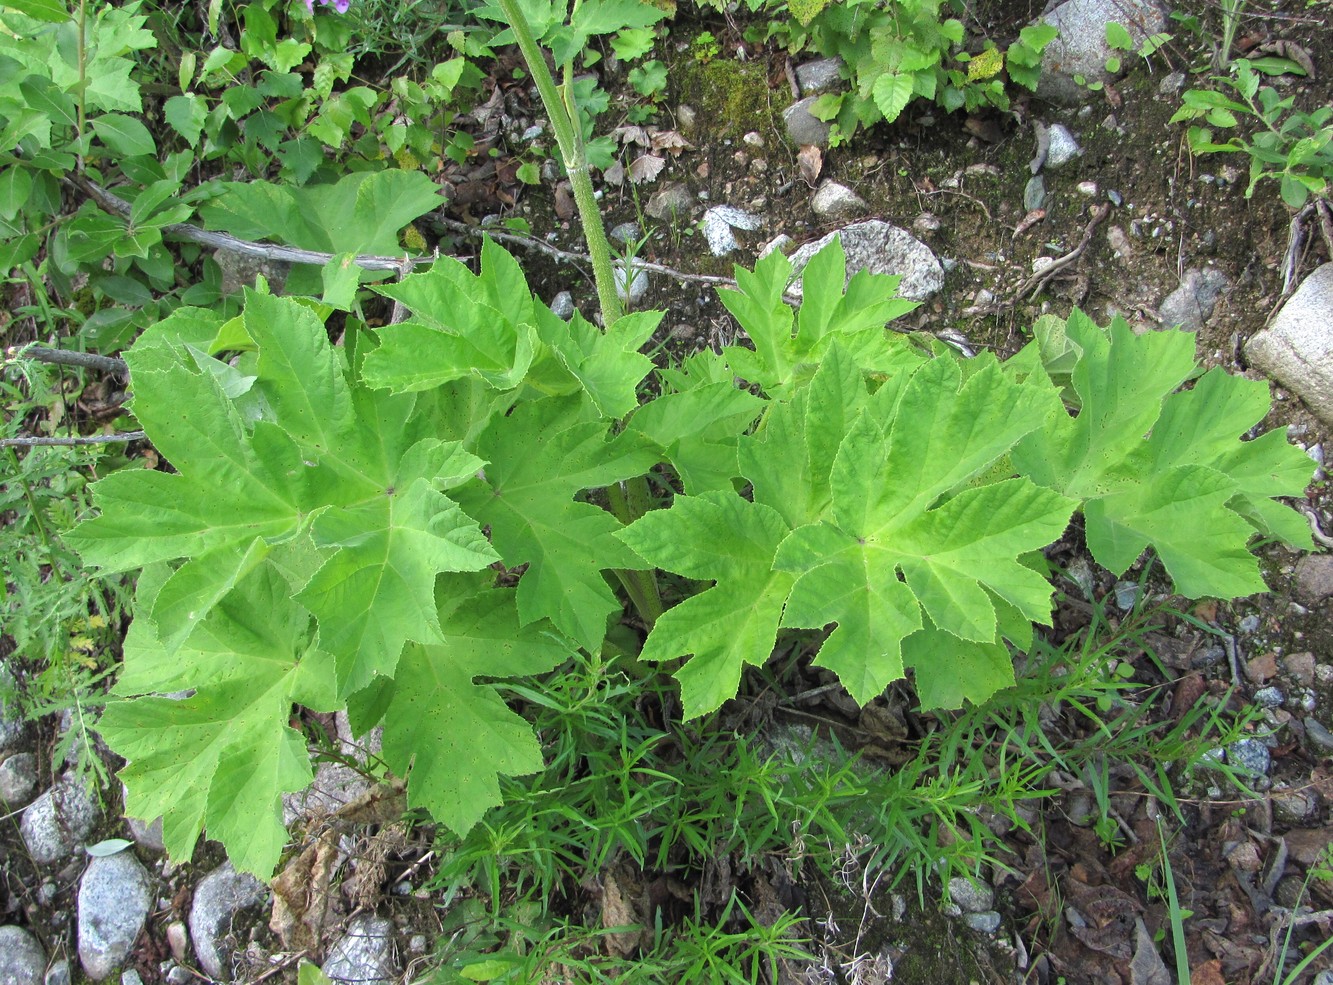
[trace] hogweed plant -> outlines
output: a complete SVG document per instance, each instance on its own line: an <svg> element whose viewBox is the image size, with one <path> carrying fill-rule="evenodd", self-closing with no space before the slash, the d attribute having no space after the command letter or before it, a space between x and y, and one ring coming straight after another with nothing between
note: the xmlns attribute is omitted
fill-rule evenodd
<svg viewBox="0 0 1333 985"><path fill-rule="evenodd" d="M737 275L722 301L744 331L744 342L659 368L643 353L663 313L619 314L606 255L596 265L604 328L577 314L563 322L533 295L515 258L487 241L476 274L452 258L374 290L411 311L406 321L373 330L349 316L342 345L332 345L319 302L249 290L240 316L184 307L146 331L128 352L135 415L173 471L117 471L94 487L99 512L71 536L86 562L108 572L141 570L122 672L99 727L124 760L130 814L162 818L170 854L187 858L202 831L224 843L236 866L268 876L286 845L280 798L311 782L310 759L294 706L322 713L344 708L358 733L383 724L383 764L406 782L408 804L462 835L501 799L499 779L542 770L542 748L530 724L501 697L583 652L637 671L649 664L675 676L686 719L709 716L793 633L818 632L815 659L864 704L910 672L924 709L975 704L1013 683L1013 658L1051 618L1053 591L1042 554L1079 514L1094 558L1119 573L1152 548L1182 595L1240 596L1266 590L1248 543L1256 534L1308 546L1308 526L1276 497L1302 495L1313 465L1278 432L1240 441L1268 412L1266 385L1214 370L1196 379L1193 336L1176 331L1136 335L1120 319L1103 330L1081 313L1046 322L1036 341L1013 359L962 359L885 328L916 305L897 297L898 277L847 272L836 242L808 264L799 312L784 301L793 267L777 252ZM571 21L532 25L533 6L499 0L559 135L590 245L605 241L586 181L571 85L556 86L535 39L544 38L564 65L587 36L650 14L626 0L581 3Z"/></svg>

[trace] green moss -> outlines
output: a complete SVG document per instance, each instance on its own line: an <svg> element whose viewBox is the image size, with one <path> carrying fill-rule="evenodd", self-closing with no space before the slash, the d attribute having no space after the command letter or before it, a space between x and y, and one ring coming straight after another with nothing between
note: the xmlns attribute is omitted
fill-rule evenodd
<svg viewBox="0 0 1333 985"><path fill-rule="evenodd" d="M678 59L672 67L672 77L677 80L678 100L695 108L699 115L699 125L702 132L737 136L752 131L769 131L774 125L774 118L792 101L787 88L770 89L766 64L759 62L740 62L725 57L701 61L689 56Z"/></svg>

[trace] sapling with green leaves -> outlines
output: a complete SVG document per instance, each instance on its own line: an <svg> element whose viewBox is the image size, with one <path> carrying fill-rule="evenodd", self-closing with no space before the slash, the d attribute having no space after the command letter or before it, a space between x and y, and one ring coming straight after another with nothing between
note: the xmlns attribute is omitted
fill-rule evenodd
<svg viewBox="0 0 1333 985"><path fill-rule="evenodd" d="M142 568L123 672L101 725L105 740L124 758L131 813L163 818L168 851L186 858L203 830L224 843L237 867L268 875L284 850L281 796L310 782L311 766L291 709L345 710L358 733L383 724L383 766L406 781L408 803L461 834L499 801L499 778L540 771L543 752L530 725L501 698L495 680L539 679L577 652L657 667L678 679L686 718L704 718L737 694L745 668L763 664L790 634L816 635L817 659L863 704L910 671L925 709L979 702L1013 682L1012 651L1026 649L1051 615L1053 593L1041 554L1081 511L1095 557L1120 573L1151 546L1184 593L1234 595L1264 588L1248 540L1257 533L1305 545L1309 531L1275 497L1301 495L1313 465L1280 436L1239 441L1268 409L1263 385L1216 373L1177 393L1192 371L1193 336L1176 332L1137 337L1120 321L1104 331L1078 312L1011 361L960 358L885 327L916 306L897 296L899 277L848 272L837 240L804 269L800 311L784 302L793 268L779 252L764 258L722 297L747 341L658 368L643 353L663 313L620 313L599 260L603 328L577 314L565 323L534 296L516 259L487 241L476 273L449 258L376 290L411 312L404 322L373 330L352 320L343 346L332 346L318 303L248 291L240 319L186 308L146 332L128 354L137 418L174 471L117 472L95 487L99 510L72 537L87 562L113 572ZM543 36L567 62L582 40L631 7L583 3L570 25L529 25L530 9L501 0L553 117L570 173L588 179L568 87L556 88L535 41ZM656 571L680 575L667 607L651 588ZM600 236L600 217L579 205L590 243Z"/></svg>

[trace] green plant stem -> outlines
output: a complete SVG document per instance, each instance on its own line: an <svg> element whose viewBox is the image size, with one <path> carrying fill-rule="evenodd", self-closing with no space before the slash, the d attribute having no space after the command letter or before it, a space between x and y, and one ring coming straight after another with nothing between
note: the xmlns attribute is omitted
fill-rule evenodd
<svg viewBox="0 0 1333 985"><path fill-rule="evenodd" d="M86 46L86 38L87 0L80 0L78 20L78 67L79 79L76 106L77 110L76 141L80 148L78 159L80 172L83 165L82 143L86 122L86 111L85 104L87 59Z"/></svg>
<svg viewBox="0 0 1333 985"><path fill-rule="evenodd" d="M49 553L54 554L54 546L49 532L43 519L30 485L22 471L16 454L12 447L6 447L5 450L12 475L17 476L23 490L32 518L44 545Z"/></svg>
<svg viewBox="0 0 1333 985"><path fill-rule="evenodd" d="M578 113L569 76L573 70L567 65L563 98L527 21L516 0L498 0L513 32L553 128L564 166L569 177L592 264L603 324L608 327L624 313L616 290L610 249L599 213L578 123Z"/></svg>
<svg viewBox="0 0 1333 985"><path fill-rule="evenodd" d="M654 572L616 569L615 574L625 588L638 613L651 627L664 611ZM624 483L614 483L606 488L611 511L623 523L628 524L647 511L648 487L646 478L641 476Z"/></svg>

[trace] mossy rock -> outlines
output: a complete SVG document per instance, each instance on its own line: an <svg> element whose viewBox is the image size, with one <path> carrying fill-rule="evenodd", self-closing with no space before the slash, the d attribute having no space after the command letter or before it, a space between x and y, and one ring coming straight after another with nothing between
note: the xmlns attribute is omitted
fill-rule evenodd
<svg viewBox="0 0 1333 985"><path fill-rule="evenodd" d="M721 57L700 62L686 53L672 67L672 78L677 80L677 99L692 106L699 113L699 128L708 134L738 136L752 131L765 132L773 129L775 119L792 101L788 88L770 88L767 66L764 62L743 62Z"/></svg>

